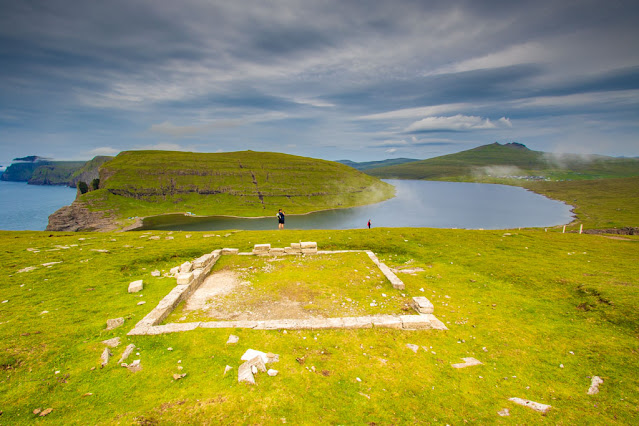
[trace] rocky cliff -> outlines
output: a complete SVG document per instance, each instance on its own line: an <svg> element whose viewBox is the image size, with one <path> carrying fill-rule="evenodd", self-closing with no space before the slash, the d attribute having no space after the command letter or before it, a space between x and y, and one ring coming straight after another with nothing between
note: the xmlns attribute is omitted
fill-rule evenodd
<svg viewBox="0 0 639 426"><path fill-rule="evenodd" d="M88 209L85 204L79 201L74 201L71 205L63 207L49 216L49 222L46 231L63 231L67 232L86 231L99 231L104 232L113 231L119 229L118 224L114 222L112 217L106 212L93 212Z"/></svg>

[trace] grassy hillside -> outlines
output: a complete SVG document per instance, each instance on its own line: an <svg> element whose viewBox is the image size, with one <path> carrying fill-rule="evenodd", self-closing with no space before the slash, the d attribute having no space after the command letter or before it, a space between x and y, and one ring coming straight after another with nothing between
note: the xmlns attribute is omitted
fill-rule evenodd
<svg viewBox="0 0 639 426"><path fill-rule="evenodd" d="M117 217L145 216L173 212L190 212L200 215L273 216L279 208L291 214L331 208L341 208L378 202L391 197L394 191L392 186L344 165L333 162L283 154L249 151L217 154L160 151L129 151L120 154L100 168L100 190L87 193L79 199L89 205L94 210L108 210Z"/></svg>
<svg viewBox="0 0 639 426"><path fill-rule="evenodd" d="M7 167L3 174L0 176L0 180L8 181L23 182L27 182L32 176L34 171L41 163L30 163L14 163Z"/></svg>
<svg viewBox="0 0 639 426"><path fill-rule="evenodd" d="M518 180L575 180L639 176L639 158L618 158L592 155L586 156L571 154L556 155L529 149L523 145L515 143L502 145L497 142L457 153L399 165L366 170L369 175L384 178L465 181Z"/></svg>
<svg viewBox="0 0 639 426"><path fill-rule="evenodd" d="M620 241L592 235L564 234L544 230L487 231L418 229L374 229L345 231L230 232L218 238L204 238L202 233L163 233L92 234L36 232L0 232L0 386L0 424L31 424L41 419L57 424L283 424L492 424L496 423L531 424L635 424L638 416L639 310L639 239ZM435 314L449 327L448 331L405 331L388 329L277 331L200 329L179 334L127 337L126 333L170 291L176 280L150 276L154 269L163 271L221 246L248 250L257 242L282 246L298 241L316 241L323 249L373 249L390 267L423 267L415 276L402 274L406 296L426 295L435 305ZM280 354L276 378L258 374L256 387L236 383L240 357L249 348ZM143 369L133 374L116 363L128 343L138 346L131 359L140 359ZM120 336L122 342L107 367L100 369L101 340ZM546 416L508 401L514 396L553 406ZM378 301L398 293L387 282L368 288ZM450 367L465 357L474 357L484 364L459 370ZM324 268L325 284L340 287L344 277ZM145 287L141 293L126 294L128 282L143 278ZM107 318L125 317L125 325L112 331L104 330ZM604 380L597 395L585 394L595 374ZM34 409L54 409L47 417L38 418ZM240 337L237 345L225 345L230 333ZM501 418L497 412L508 407L511 417ZM175 373L186 374L180 381L172 378ZM415 354L405 344L419 345ZM234 368L224 377L226 364ZM29 266L36 268L28 272L17 272Z"/></svg>
<svg viewBox="0 0 639 426"><path fill-rule="evenodd" d="M394 159L388 159L379 161L361 162L356 162L349 160L339 160L336 162L347 165L361 171L376 168L396 165L403 164L411 162L420 161L416 159L402 158L396 158Z"/></svg>
<svg viewBox="0 0 639 426"><path fill-rule="evenodd" d="M41 165L36 168L28 181L29 184L44 185L70 185L73 175L87 163L84 161L56 161Z"/></svg>
<svg viewBox="0 0 639 426"><path fill-rule="evenodd" d="M91 160L87 162L79 169L72 174L70 181L70 186L75 187L78 181L83 181L89 185L93 179L99 178L99 169L104 163L113 159L115 157L109 156L96 156Z"/></svg>

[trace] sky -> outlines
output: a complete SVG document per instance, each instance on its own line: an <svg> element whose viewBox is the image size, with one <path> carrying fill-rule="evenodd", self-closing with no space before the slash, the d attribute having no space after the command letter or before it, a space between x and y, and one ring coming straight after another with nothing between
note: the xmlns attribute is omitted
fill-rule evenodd
<svg viewBox="0 0 639 426"><path fill-rule="evenodd" d="M520 142L535 150L639 157L639 3L635 0L438 1L258 0L211 1L199 0L0 0L0 164L6 166L15 157L35 155L61 160L89 159L96 155L114 155L123 150L156 149L207 152L250 150L279 152L331 160L367 161L401 157L424 159L495 142Z"/></svg>

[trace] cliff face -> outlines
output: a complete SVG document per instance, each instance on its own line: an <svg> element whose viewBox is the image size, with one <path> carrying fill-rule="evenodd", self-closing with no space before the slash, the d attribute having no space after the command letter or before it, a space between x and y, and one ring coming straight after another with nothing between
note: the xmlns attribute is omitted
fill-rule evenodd
<svg viewBox="0 0 639 426"><path fill-rule="evenodd" d="M71 178L69 186L75 187L80 180L89 184L95 179L100 177L99 169L104 163L113 159L115 157L107 156L97 156L85 164L82 168L75 172Z"/></svg>
<svg viewBox="0 0 639 426"><path fill-rule="evenodd" d="M49 222L46 231L63 231L67 232L86 231L97 231L104 232L113 231L119 229L118 225L113 222L111 218L107 217L106 212L93 212L87 209L83 202L75 201L71 205L63 207L49 216Z"/></svg>

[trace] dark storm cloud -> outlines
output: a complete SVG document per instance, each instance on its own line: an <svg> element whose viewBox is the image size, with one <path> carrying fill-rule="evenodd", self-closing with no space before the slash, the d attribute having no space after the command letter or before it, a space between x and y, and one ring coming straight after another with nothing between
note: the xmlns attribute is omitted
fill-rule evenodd
<svg viewBox="0 0 639 426"><path fill-rule="evenodd" d="M201 150L236 149L252 140L252 146L296 146L294 153L315 156L332 156L336 148L349 152L383 155L382 148L393 148L418 158L421 147L443 147L476 139L477 144L500 137L525 138L540 144L537 149L553 149L555 141L585 139L571 130L596 121L624 130L615 143L601 144L611 153L636 154L639 78L638 26L639 2L599 0L518 2L490 0L474 1L326 1L284 0L267 2L254 0L220 1L119 0L78 2L69 0L0 1L0 125L11 130L11 141L0 133L0 148L15 150L13 140L21 137L33 153L42 147L39 140L48 140L47 153L66 157L69 145L98 141L86 151L104 152L165 143L156 136L199 138ZM589 129L591 149L597 150L597 138L607 138ZM378 140L402 142L395 146L376 146ZM426 131L432 138L410 138Z"/></svg>

